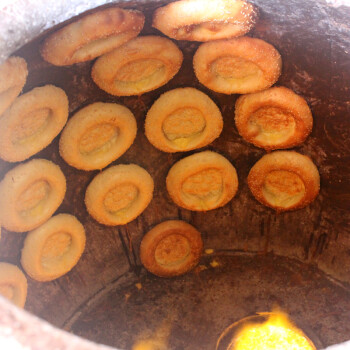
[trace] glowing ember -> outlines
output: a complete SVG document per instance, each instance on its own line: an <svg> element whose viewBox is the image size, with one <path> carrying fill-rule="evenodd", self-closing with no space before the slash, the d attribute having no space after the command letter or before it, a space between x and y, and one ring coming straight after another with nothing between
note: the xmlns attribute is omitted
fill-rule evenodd
<svg viewBox="0 0 350 350"><path fill-rule="evenodd" d="M284 349L293 350L314 350L316 349L310 340L305 336L303 332L296 327L289 321L287 316L282 313L271 313L267 321L263 323L250 323L243 327L235 337L234 342L230 344L229 350L286 350Z"/></svg>
<svg viewBox="0 0 350 350"><path fill-rule="evenodd" d="M137 341L132 345L132 350L169 350L168 343L168 339L170 335L173 319L177 315L173 314L167 317L167 318L163 320L159 327L151 333L145 334L140 334Z"/></svg>

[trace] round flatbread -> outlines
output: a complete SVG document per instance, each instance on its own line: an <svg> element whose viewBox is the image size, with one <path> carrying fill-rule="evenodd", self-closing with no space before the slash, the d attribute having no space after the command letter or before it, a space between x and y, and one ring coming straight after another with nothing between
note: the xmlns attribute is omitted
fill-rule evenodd
<svg viewBox="0 0 350 350"><path fill-rule="evenodd" d="M226 158L219 154L211 151L204 151L187 157L174 164L167 175L166 184L168 192L173 201L179 206L189 210L200 211L207 211L221 207L228 203L236 194L238 187L238 179L236 171L232 164Z"/></svg>
<svg viewBox="0 0 350 350"><path fill-rule="evenodd" d="M55 32L45 40L41 49L41 54L44 60L57 66L64 66L86 61L91 60L112 50L120 46L138 35L142 29L144 24L144 16L141 12L134 10L129 10L113 7L94 12L94 13L86 15Z"/></svg>
<svg viewBox="0 0 350 350"><path fill-rule="evenodd" d="M145 134L149 141L157 148L165 152L174 152L187 151L203 147L214 141L221 133L223 126L223 121L221 113L219 109L213 101L206 95L200 91L193 88L179 88L167 92L160 96L151 107L147 114L145 122Z"/></svg>
<svg viewBox="0 0 350 350"><path fill-rule="evenodd" d="M262 157L251 169L248 176L248 184L251 191L255 198L261 203L278 211L282 211L293 210L305 207L315 199L319 192L320 186L320 177L317 168L309 157L293 151L276 151Z"/></svg>
<svg viewBox="0 0 350 350"><path fill-rule="evenodd" d="M85 231L83 226L76 217L68 214L60 214L51 218L42 225L34 230L29 232L25 239L21 257L21 263L24 269L29 276L38 281L50 281L58 278L70 271L76 265L84 250L86 238Z"/></svg>
<svg viewBox="0 0 350 350"><path fill-rule="evenodd" d="M127 108L119 104L98 102L87 106L78 111L68 122L61 135L59 146L60 156L70 165L76 168L84 170L102 169L125 153L135 139L137 131L137 126L135 118L131 111Z"/></svg>
<svg viewBox="0 0 350 350"><path fill-rule="evenodd" d="M236 100L235 117L235 122L240 135L247 141L252 143L256 146L269 150L290 148L298 145L305 141L305 140L312 130L313 122L312 113L305 100L288 88L282 87L274 87L260 92L241 96Z"/></svg>
<svg viewBox="0 0 350 350"><path fill-rule="evenodd" d="M9 231L19 232L23 232L31 230L39 226L50 218L63 201L66 190L66 180L64 175L59 166L50 161L43 159L33 159L33 160L20 164L8 172L0 183L0 213L1 225Z"/></svg>
<svg viewBox="0 0 350 350"><path fill-rule="evenodd" d="M141 214L146 208L150 202L153 196L154 183L152 178L148 172L140 166L133 164L124 165L120 164L109 168L98 174L91 182L86 190L85 201L86 207L89 213L94 219L102 224L112 226L119 225L123 225L131 221Z"/></svg>
<svg viewBox="0 0 350 350"><path fill-rule="evenodd" d="M226 40L221 40L205 43L200 46L194 56L193 63L195 73L199 81L205 86L214 91L226 94L245 94L260 91L270 87L277 81L281 73L282 63L281 57L278 51L271 45L260 39L248 37L242 37Z"/></svg>
<svg viewBox="0 0 350 350"><path fill-rule="evenodd" d="M140 95L146 92L156 89L170 81L179 70L183 60L183 56L181 50L170 40L166 38L155 36L146 36L142 37L137 37L116 50L102 56L95 63L92 69L92 78L97 85L103 90L113 95L119 96Z"/></svg>
<svg viewBox="0 0 350 350"><path fill-rule="evenodd" d="M0 262L0 294L9 300L17 306L23 308L25 304L27 295L27 280L25 276L21 270L17 266L4 262Z"/></svg>
<svg viewBox="0 0 350 350"><path fill-rule="evenodd" d="M0 117L5 111L13 102L20 93L25 85L28 73L26 61L20 57L13 56L13 57L8 58L5 62L0 65Z"/></svg>
<svg viewBox="0 0 350 350"><path fill-rule="evenodd" d="M17 162L27 159L49 145L56 136L60 133L67 121L68 115L68 97L62 89L51 85L35 88L29 92L22 95L16 99L9 109L5 112L0 120L0 157L9 162Z"/></svg>
<svg viewBox="0 0 350 350"><path fill-rule="evenodd" d="M189 271L198 264L201 254L203 248L203 244L200 233L191 225L183 221L177 220L171 220L160 223L153 228L143 237L140 247L140 255L141 261L145 268L152 273L161 277L169 277L181 275Z"/></svg>
<svg viewBox="0 0 350 350"><path fill-rule="evenodd" d="M200 41L207 41L230 38L240 36L245 34L254 26L257 16L257 9L251 4L245 1L237 0L182 0L173 2L156 10L153 17L153 26L169 37L179 40Z"/></svg>

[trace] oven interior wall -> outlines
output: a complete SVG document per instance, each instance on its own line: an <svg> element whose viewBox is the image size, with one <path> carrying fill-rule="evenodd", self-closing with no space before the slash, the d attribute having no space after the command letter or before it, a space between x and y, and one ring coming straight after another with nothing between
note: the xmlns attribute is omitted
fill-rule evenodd
<svg viewBox="0 0 350 350"><path fill-rule="evenodd" d="M98 224L87 214L83 201L86 187L97 173L80 171L68 166L58 155L58 138L47 148L34 157L51 159L60 166L67 178L67 195L58 211L75 214L85 227L87 234L86 250L78 264L70 273L53 282L41 283L29 279L28 298L26 309L60 327L85 307L87 300L92 300L110 286L115 286L120 303L128 292L124 290L142 280L144 284L151 283L149 290L157 290L156 284L168 284L143 272L139 258L138 249L143 235L156 224L167 219L182 219L192 224L202 233L205 249L213 249L217 256L251 253L266 257L266 262L252 263L257 272L263 266L273 266L274 256L281 256L291 259L290 265L302 263L312 272L318 268L346 285L350 283L350 109L349 101L350 79L350 32L347 22L350 10L344 7L332 8L321 1L305 2L301 0L283 1L252 1L260 8L260 16L256 26L248 35L263 39L276 47L283 58L283 72L277 84L285 86L306 98L313 112L314 128L307 141L294 150L312 157L321 174L321 191L316 200L304 209L280 214L259 204L250 193L246 179L251 166L264 155L264 151L249 144L240 137L234 124L234 106L237 95L223 95L207 89L198 82L192 69L192 57L199 44L191 42L175 42L184 54L184 62L180 71L167 85L138 97L114 97L99 89L89 77L93 61L66 67L55 67L42 60L38 51L43 35L15 53L28 61L29 74L24 93L44 84L53 84L64 89L69 97L71 115L84 106L97 101L121 103L133 111L138 123L137 138L131 148L113 164L137 163L151 173L156 185L153 199L146 211L134 221L125 226L109 227ZM164 92L173 88L191 86L208 94L220 108L224 119L224 128L220 137L206 148L220 153L229 159L237 169L240 187L235 198L222 208L207 212L193 212L177 207L168 196L165 186L165 178L171 166L184 156L196 152L169 154L156 150L144 136L144 117L151 104ZM20 265L20 253L25 235L3 231L0 249L1 260ZM151 27L151 14L163 1L141 1L120 2L121 7L142 9L147 19L142 35L161 34ZM230 275L229 263L225 261L220 269L208 277L208 281ZM349 339L350 330L344 329L344 334L338 339L327 340L325 345ZM173 283L191 283L199 276L193 273ZM0 161L0 177L15 165ZM337 308L333 322L349 317L349 313L341 313ZM339 290L339 298L347 305L348 294ZM311 273L309 289L317 287ZM232 261L232 271L240 264ZM229 283L223 283L220 288L230 288ZM281 258L282 265L290 260ZM203 265L209 258L203 256ZM203 298L203 291L196 296ZM276 304L284 304L283 298ZM171 291L170 283L165 289ZM253 311L259 311L257 304ZM181 303L181 299L172 301Z"/></svg>

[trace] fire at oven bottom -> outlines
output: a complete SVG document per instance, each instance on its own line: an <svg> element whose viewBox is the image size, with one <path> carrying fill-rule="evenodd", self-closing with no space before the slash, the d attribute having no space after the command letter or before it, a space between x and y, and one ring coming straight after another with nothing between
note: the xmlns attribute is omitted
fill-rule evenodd
<svg viewBox="0 0 350 350"><path fill-rule="evenodd" d="M279 308L287 314L293 322L314 344L317 350L347 340L350 333L349 315L350 305L350 296L348 291L340 285L331 281L326 275L310 265L303 264L295 260L269 255L252 256L248 254L227 253L215 253L205 256L195 270L185 275L170 279L156 277L150 274L142 274L138 277L129 275L95 297L67 321L64 328L80 336L108 345L127 350L210 350L215 349L220 335L227 327L245 317Z"/></svg>

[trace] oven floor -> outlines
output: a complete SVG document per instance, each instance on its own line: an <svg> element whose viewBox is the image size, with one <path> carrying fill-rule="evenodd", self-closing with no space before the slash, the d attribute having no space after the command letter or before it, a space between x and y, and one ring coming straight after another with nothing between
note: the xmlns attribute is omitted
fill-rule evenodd
<svg viewBox="0 0 350 350"><path fill-rule="evenodd" d="M193 271L183 276L169 279L159 278L142 271L139 277L129 276L100 292L70 318L65 325L65 329L90 340L122 349L130 349L141 340L158 340L158 346L133 349L172 350L214 350L219 336L227 326L240 319L258 312L270 311L276 306L287 312L291 318L314 342L318 349L350 339L350 293L341 285L331 280L313 266L303 264L295 260L269 255L252 255L226 252L204 256L199 266Z"/></svg>

